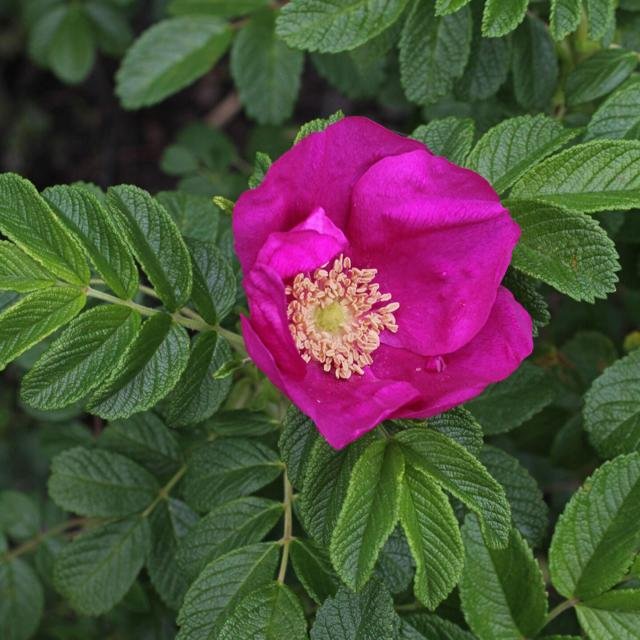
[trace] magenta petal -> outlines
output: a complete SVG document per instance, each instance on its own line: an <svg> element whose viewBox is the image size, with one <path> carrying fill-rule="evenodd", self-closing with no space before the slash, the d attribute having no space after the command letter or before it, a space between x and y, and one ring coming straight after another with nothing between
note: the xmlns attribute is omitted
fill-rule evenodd
<svg viewBox="0 0 640 640"><path fill-rule="evenodd" d="M290 231L271 233L258 256L256 263L272 268L284 280L292 278L299 273L312 271L326 263L337 254L344 250L348 243L343 233L326 215L323 208L316 208L304 221L297 225Z"/></svg>
<svg viewBox="0 0 640 640"><path fill-rule="evenodd" d="M303 139L271 166L262 184L255 189L246 192L239 198L234 209L233 222L236 252L245 273L251 268L261 248L271 233L288 230L300 223L317 207L322 207L337 226L343 228L349 212L351 191L354 185L366 170L382 158L425 148L423 144L392 132L366 118L348 117L328 127L325 131L313 134Z"/></svg>
<svg viewBox="0 0 640 640"><path fill-rule="evenodd" d="M490 384L506 378L517 369L523 360L531 354L533 346L532 337L532 323L529 315L506 288L500 286L492 311L486 324L470 343L454 353L436 358L419 356L402 349L383 346L376 352L372 368L375 374L381 377L405 380L421 391L421 399L405 406L398 412L397 417L427 417L441 413L478 395Z"/></svg>
<svg viewBox="0 0 640 640"><path fill-rule="evenodd" d="M250 320L242 317L242 330L248 353L257 365L277 387L304 413L311 418L323 436L332 447L339 449L354 441L397 412L400 406L419 400L418 391L406 382L378 380L372 372L368 371L362 376L354 376L348 380L338 380L333 375L325 373L317 363L308 364L305 378L297 378L280 369L274 357L257 333Z"/></svg>
<svg viewBox="0 0 640 640"><path fill-rule="evenodd" d="M477 174L421 150L383 159L368 170L354 188L353 207L347 230L353 262L356 266L378 268L377 280L383 292L389 292L401 308L395 313L399 329L397 334L384 333L384 343L426 355L439 355L455 351L471 340L485 324L494 303L497 288L510 262L512 251L519 237L520 229L501 204L498 196L486 180Z"/></svg>

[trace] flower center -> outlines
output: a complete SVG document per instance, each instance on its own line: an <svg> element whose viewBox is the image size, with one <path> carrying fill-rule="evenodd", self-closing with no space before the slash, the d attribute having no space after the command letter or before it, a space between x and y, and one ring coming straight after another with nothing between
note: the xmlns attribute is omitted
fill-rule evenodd
<svg viewBox="0 0 640 640"><path fill-rule="evenodd" d="M291 333L301 357L308 363L313 359L321 363L326 372L333 371L337 378L348 379L353 373L364 374L364 367L374 362L371 355L380 345L380 333L385 330L398 331L394 313L399 307L398 303L392 302L390 293L380 293L378 284L373 282L377 274L377 269L360 269L352 267L350 258L340 255L329 270L324 266L314 271L312 278L300 272L286 289L288 300L287 314Z"/></svg>

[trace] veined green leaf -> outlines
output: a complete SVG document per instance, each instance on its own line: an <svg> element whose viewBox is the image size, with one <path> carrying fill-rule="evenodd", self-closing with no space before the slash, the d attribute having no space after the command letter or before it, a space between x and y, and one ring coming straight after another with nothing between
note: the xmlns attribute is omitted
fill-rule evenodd
<svg viewBox="0 0 640 640"><path fill-rule="evenodd" d="M544 327L550 322L550 314L547 302L543 294L539 289L540 282L513 268L509 268L506 274L502 284L511 291L516 299L527 311L531 317L533 322L533 337L537 336L540 328Z"/></svg>
<svg viewBox="0 0 640 640"><path fill-rule="evenodd" d="M140 325L140 315L128 307L113 305L99 305L73 320L63 332L39 359L23 379L21 391L22 398L31 406L45 410L59 409L79 401L100 385L102 376L114 368L137 333Z"/></svg>
<svg viewBox="0 0 640 640"><path fill-rule="evenodd" d="M373 574L379 577L392 594L399 594L405 592L410 586L415 574L416 567L407 538L400 524L398 524L382 548Z"/></svg>
<svg viewBox="0 0 640 640"><path fill-rule="evenodd" d="M186 303L191 293L192 283L192 275L191 262L187 248L175 224L165 209L145 191L129 184L109 188L107 195L108 211L153 285L158 295L170 311L174 311Z"/></svg>
<svg viewBox="0 0 640 640"><path fill-rule="evenodd" d="M178 623L181 628L176 640L212 640L217 637L222 626L243 596L271 582L278 562L279 550L277 543L269 542L239 548L209 563L187 592L178 617Z"/></svg>
<svg viewBox="0 0 640 640"><path fill-rule="evenodd" d="M334 596L339 586L339 580L332 567L328 554L325 549L310 539L295 538L290 545L291 560L296 575L309 595L316 603L321 604L328 598Z"/></svg>
<svg viewBox="0 0 640 640"><path fill-rule="evenodd" d="M392 440L375 440L365 450L356 463L351 474L349 485L330 543L331 560L339 575L350 588L358 591L369 580L382 546L393 530L398 519L401 484L404 472L404 461L399 448Z"/></svg>
<svg viewBox="0 0 640 640"><path fill-rule="evenodd" d="M54 288L38 290L28 294L12 306L0 313L0 370L5 368L8 364L30 348L73 319L82 309L86 302L86 296L80 288L74 287L54 287Z"/></svg>
<svg viewBox="0 0 640 640"><path fill-rule="evenodd" d="M468 7L464 7L458 12L438 18L431 3L414 0L402 32L400 42L400 64L401 82L409 99L418 104L428 104L447 94L451 90L454 80L462 75L469 57L471 40L471 14Z"/></svg>
<svg viewBox="0 0 640 640"><path fill-rule="evenodd" d="M393 24L401 15L408 0L344 0L338 4L331 0L292 0L283 7L278 18L276 33L293 48L331 53L353 49L371 39Z"/></svg>
<svg viewBox="0 0 640 640"><path fill-rule="evenodd" d="M16 558L9 562L0 561L0 636L5 640L27 640L33 636L40 623L44 607L44 591L41 583L34 571L22 558Z"/></svg>
<svg viewBox="0 0 640 640"><path fill-rule="evenodd" d="M227 502L215 508L199 521L181 541L176 557L177 562L185 576L191 580L195 579L207 564L223 555L240 547L260 542L284 514L284 504L259 497L249 496Z"/></svg>
<svg viewBox="0 0 640 640"><path fill-rule="evenodd" d="M510 41L508 37L496 38L491 38L482 37L478 25L474 30L471 48L473 52L462 76L456 85L456 93L462 98L472 100L484 100L494 96L506 81L509 73L511 61L511 50Z"/></svg>
<svg viewBox="0 0 640 640"><path fill-rule="evenodd" d="M575 146L549 158L528 170L513 188L511 196L518 199L532 199L579 213L586 213L607 210L626 210L640 206L640 142L627 140L598 140Z"/></svg>
<svg viewBox="0 0 640 640"><path fill-rule="evenodd" d="M190 583L180 570L177 562L176 553L181 541L197 521L197 516L184 502L171 498L162 502L154 510L150 517L151 536L152 542L146 565L152 584L167 606L175 610L179 609Z"/></svg>
<svg viewBox="0 0 640 640"><path fill-rule="evenodd" d="M298 131L294 140L294 145L312 133L324 131L329 126L344 118L344 114L341 109L339 110L327 118L317 118L303 124Z"/></svg>
<svg viewBox="0 0 640 640"><path fill-rule="evenodd" d="M476 635L482 640L507 640L535 636L544 623L547 610L547 599L542 573L531 551L516 529L512 529L507 547L499 550L489 548L485 545L477 519L472 515L468 515L463 530L465 550L464 568L460 585L460 592L465 618Z"/></svg>
<svg viewBox="0 0 640 640"><path fill-rule="evenodd" d="M136 413L149 409L168 394L178 381L187 363L189 355L189 337L184 328L174 323L169 315L160 313L153 316L146 321L112 373L94 395L88 406L93 413L107 419L127 418Z"/></svg>
<svg viewBox="0 0 640 640"><path fill-rule="evenodd" d="M598 40L602 38L615 23L615 12L617 4L615 0L586 0L586 7L588 18L588 30L589 38L593 40Z"/></svg>
<svg viewBox="0 0 640 640"><path fill-rule="evenodd" d="M53 286L56 282L56 277L11 242L0 241L0 290L24 293Z"/></svg>
<svg viewBox="0 0 640 640"><path fill-rule="evenodd" d="M634 78L625 84L613 93L600 105L591 118L586 131L585 140L605 138L619 139L623 138L636 139L640 137L640 113L637 108L640 98L640 80Z"/></svg>
<svg viewBox="0 0 640 640"><path fill-rule="evenodd" d="M304 476L312 448L319 436L318 432L312 420L306 416L294 405L290 405L285 416L282 432L279 441L279 448L282 459L286 465L288 478L296 488L302 489Z"/></svg>
<svg viewBox="0 0 640 640"><path fill-rule="evenodd" d="M415 613L402 618L402 623L400 633L400 640L477 640L475 635L470 632L463 629L448 620L431 613Z"/></svg>
<svg viewBox="0 0 640 640"><path fill-rule="evenodd" d="M566 95L568 105L572 106L592 101L611 92L629 77L636 67L638 62L637 53L622 49L606 49L597 52L576 66L567 77L566 86Z"/></svg>
<svg viewBox="0 0 640 640"><path fill-rule="evenodd" d="M463 548L457 520L447 497L436 482L411 464L406 464L405 472L400 504L400 519L417 566L414 584L414 592L417 599L429 609L435 609L446 596L453 590L459 579L462 569Z"/></svg>
<svg viewBox="0 0 640 640"><path fill-rule="evenodd" d="M617 272L620 268L615 244L595 219L580 213L576 213L542 203L515 200L508 202L510 212L521 228L522 235L514 251L512 264L517 269L546 283L576 300L593 302L598 298L603 298L615 290L618 279Z"/></svg>
<svg viewBox="0 0 640 640"><path fill-rule="evenodd" d="M56 504L65 510L87 516L109 517L124 516L144 510L155 498L159 489L157 481L151 474L136 463L117 453L76 447L63 452L54 458L51 474L48 485L49 494Z"/></svg>
<svg viewBox="0 0 640 640"><path fill-rule="evenodd" d="M185 480L185 494L187 502L198 511L206 511L227 501L253 492L270 483L282 473L283 468L274 451L263 444L252 440L239 438L222 439L200 446L193 454L189 461L189 465Z"/></svg>
<svg viewBox="0 0 640 640"><path fill-rule="evenodd" d="M138 273L130 252L112 225L103 207L96 197L87 189L77 186L62 185L48 188L41 194L70 233L78 240L109 287L120 297L128 299L132 297L138 288Z"/></svg>
<svg viewBox="0 0 640 640"><path fill-rule="evenodd" d="M485 4L482 20L482 32L483 36L493 38L502 36L507 34L514 30L523 20L525 16L528 4L528 0L512 0L506 3L501 0L488 0Z"/></svg>
<svg viewBox="0 0 640 640"><path fill-rule="evenodd" d="M219 640L238 640L238 638L260 638L264 640L307 640L305 615L300 602L296 595L286 586L277 581L259 588L242 599L237 605L222 627L218 636Z"/></svg>
<svg viewBox="0 0 640 640"><path fill-rule="evenodd" d="M157 103L184 88L211 69L227 49L231 41L232 33L225 22L215 17L189 15L164 20L147 29L128 51L116 76L116 92L125 108L136 109Z"/></svg>
<svg viewBox="0 0 640 640"><path fill-rule="evenodd" d="M396 434L395 439L400 443L407 462L423 473L427 475L460 500L472 511L480 516L484 535L491 547L502 547L507 544L511 523L510 509L503 488L492 478L484 467L462 446L435 430L414 428Z"/></svg>
<svg viewBox="0 0 640 640"><path fill-rule="evenodd" d="M249 115L260 123L267 124L279 124L290 117L299 92L304 56L302 52L290 48L275 33L276 12L269 9L253 15L234 41L231 52L231 71L242 103Z"/></svg>
<svg viewBox="0 0 640 640"><path fill-rule="evenodd" d="M83 254L77 243L67 232L35 188L29 181L15 174L8 173L0 175L0 231L14 242L27 254L61 279L74 284L85 285L89 282L90 272Z"/></svg>
<svg viewBox="0 0 640 640"><path fill-rule="evenodd" d="M435 11L437 15L445 15L456 12L464 6L470 3L471 0L436 0Z"/></svg>
<svg viewBox="0 0 640 640"><path fill-rule="evenodd" d="M580 490L574 494L557 523L549 553L549 567L553 584L557 591L566 597L577 597L583 600L599 596L621 580L631 565L640 543L640 530L637 525L640 514L640 453L635 453L619 457L602 465L584 484Z"/></svg>
<svg viewBox="0 0 640 640"><path fill-rule="evenodd" d="M591 388L585 396L584 416L585 426L591 442L599 453L605 457L611 457L623 453L629 453L640 450L640 399L638 395L638 386L640 382L640 350L634 350L626 357L617 361L595 380Z"/></svg>
<svg viewBox="0 0 640 640"><path fill-rule="evenodd" d="M432 428L460 444L472 454L477 457L482 447L483 441L483 432L482 427L475 418L472 413L463 407L455 407L455 408L428 419L426 423L427 428Z"/></svg>
<svg viewBox="0 0 640 640"><path fill-rule="evenodd" d="M550 23L550 30L555 40L561 40L577 29L582 15L582 4L581 0L551 0Z"/></svg>
<svg viewBox="0 0 640 640"><path fill-rule="evenodd" d="M598 597L576 605L577 616L582 628L587 632L589 638L593 640L609 640L613 638L617 640L636 640L640 626L640 589L628 589L624 588L610 591Z"/></svg>
<svg viewBox="0 0 640 640"><path fill-rule="evenodd" d="M87 531L61 550L56 559L54 573L55 586L76 611L84 615L99 615L108 611L123 598L132 585L144 563L150 548L150 534L148 520L137 516L109 523Z"/></svg>
<svg viewBox="0 0 640 640"><path fill-rule="evenodd" d="M534 116L523 116L507 119L484 134L472 150L465 163L467 167L483 175L492 185L497 192L502 194L526 171L549 155L562 147L580 133L579 129L570 130L565 128L557 121L542 114Z"/></svg>
<svg viewBox="0 0 640 640"><path fill-rule="evenodd" d="M185 239L197 239L208 242L214 242L219 235L220 221L220 215L218 209L213 203L210 197L184 191L162 191L155 195L156 200L166 209L176 224L180 232Z"/></svg>
<svg viewBox="0 0 640 640"><path fill-rule="evenodd" d="M434 154L443 156L455 164L463 164L472 146L475 130L474 120L467 118L448 117L431 121L428 125L421 125L412 132L411 137L424 143Z"/></svg>

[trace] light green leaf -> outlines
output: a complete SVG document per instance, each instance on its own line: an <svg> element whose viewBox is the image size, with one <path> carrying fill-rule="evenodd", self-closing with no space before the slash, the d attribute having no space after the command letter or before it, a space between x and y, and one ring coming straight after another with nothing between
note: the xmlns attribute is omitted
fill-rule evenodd
<svg viewBox="0 0 640 640"><path fill-rule="evenodd" d="M54 458L48 485L49 494L56 504L65 510L86 516L99 517L124 516L144 510L155 498L159 490L159 486L156 480L151 474L136 463L117 453L76 447L60 454Z"/></svg>
<svg viewBox="0 0 640 640"><path fill-rule="evenodd" d="M184 328L174 323L168 314L158 313L147 320L121 359L118 365L90 401L88 408L93 413L107 419L127 418L134 414L149 409L168 394L178 381L187 364L189 353L189 338Z"/></svg>
<svg viewBox="0 0 640 640"><path fill-rule="evenodd" d="M407 0L348 0L337 3L331 0L292 0L283 7L277 20L277 34L294 48L331 53L353 49L371 39L392 25L400 16L407 4Z"/></svg>
<svg viewBox="0 0 640 640"><path fill-rule="evenodd" d="M640 137L640 113L637 108L640 98L640 80L634 78L622 86L603 102L594 113L588 125L585 140L605 138L619 139L623 138L636 139Z"/></svg>
<svg viewBox="0 0 640 640"><path fill-rule="evenodd" d="M304 476L312 448L319 436L318 432L312 420L306 416L294 405L290 405L287 409L279 442L279 448L282 459L286 465L288 478L296 488L302 489Z"/></svg>
<svg viewBox="0 0 640 640"><path fill-rule="evenodd" d="M527 170L566 144L580 133L579 129L572 130L566 129L557 121L542 114L534 116L522 116L508 119L494 127L482 136L466 160L465 165L484 176L501 195Z"/></svg>
<svg viewBox="0 0 640 640"><path fill-rule="evenodd" d="M248 14L265 7L269 2L269 0L170 0L168 7L169 13L175 15L211 15L223 17L233 17Z"/></svg>
<svg viewBox="0 0 640 640"><path fill-rule="evenodd" d="M77 84L86 79L93 66L95 58L95 46L92 26L85 10L81 5L72 4L67 6L64 14L52 33L48 42L46 57L49 65L54 73L62 80L70 84Z"/></svg>
<svg viewBox="0 0 640 640"><path fill-rule="evenodd" d="M640 589L618 589L606 593L598 597L576 606L576 610L579 622L591 640L636 640L640 626Z"/></svg>
<svg viewBox="0 0 640 640"><path fill-rule="evenodd" d="M554 39L558 41L563 39L569 34L575 31L579 25L582 13L582 4L581 0L551 0L550 23L550 29Z"/></svg>
<svg viewBox="0 0 640 640"><path fill-rule="evenodd" d="M156 194L155 198L168 212L176 224L185 239L197 239L208 242L212 242L218 237L220 218L219 211L208 196L181 191L164 191Z"/></svg>
<svg viewBox="0 0 640 640"><path fill-rule="evenodd" d="M0 491L0 532L5 532L11 539L22 541L36 536L41 526L40 508L32 497L22 492L11 490ZM0 549L0 560L2 551Z"/></svg>
<svg viewBox="0 0 640 640"><path fill-rule="evenodd" d="M108 211L147 275L158 295L169 310L174 311L186 303L191 293L192 283L192 275L191 262L187 248L174 222L165 209L145 191L129 184L109 188L107 195Z"/></svg>
<svg viewBox="0 0 640 640"><path fill-rule="evenodd" d="M538 202L510 200L508 206L511 214L521 228L522 234L513 254L512 265L517 269L552 286L559 291L579 301L585 300L592 303L598 298L606 298L607 294L615 291L620 265L615 245L602 227L591 217Z"/></svg>
<svg viewBox="0 0 640 640"><path fill-rule="evenodd" d="M81 289L74 287L55 287L32 292L28 294L16 303L0 313L0 370L5 368L8 364L30 348L73 319L84 307L87 298Z"/></svg>
<svg viewBox="0 0 640 640"><path fill-rule="evenodd" d="M328 546L338 518L347 490L352 470L360 455L370 441L368 438L362 438L341 450L337 451L330 447L322 438L318 438L312 448L304 476L303 487L298 504L300 517L306 531L319 543Z"/></svg>
<svg viewBox="0 0 640 640"><path fill-rule="evenodd" d="M534 548L540 546L544 539L549 517L549 511L536 481L519 461L501 449L485 445L479 458L489 472L503 487L510 505L513 522L527 542Z"/></svg>
<svg viewBox="0 0 640 640"><path fill-rule="evenodd" d="M593 40L599 40L608 32L615 22L615 18L616 0L586 0L586 7L588 18L588 29L589 38Z"/></svg>
<svg viewBox="0 0 640 640"><path fill-rule="evenodd" d="M178 565L176 555L181 541L197 521L197 516L186 504L178 500L171 498L161 502L154 510L150 517L150 522L152 542L146 565L152 584L162 599L170 608L175 610L179 609L190 583L181 572Z"/></svg>
<svg viewBox="0 0 640 640"><path fill-rule="evenodd" d="M120 297L130 299L138 289L138 273L130 252L114 228L106 211L96 197L87 189L77 186L62 185L48 188L41 194L66 228L80 243L108 286Z"/></svg>
<svg viewBox="0 0 640 640"><path fill-rule="evenodd" d="M299 51L290 48L275 35L276 12L268 9L263 12L256 13L242 29L234 41L231 52L231 71L242 103L249 116L263 124L280 124L291 116L299 91L304 55Z"/></svg>
<svg viewBox="0 0 640 640"><path fill-rule="evenodd" d="M40 289L48 288L54 285L56 281L55 276L42 267L39 263L31 258L12 242L0 241L0 290L25 293Z"/></svg>
<svg viewBox="0 0 640 640"><path fill-rule="evenodd" d="M482 32L483 36L493 38L502 36L507 34L514 30L523 20L525 16L528 4L528 0L512 0L506 3L502 0L486 0L482 18Z"/></svg>
<svg viewBox="0 0 640 640"><path fill-rule="evenodd" d="M543 369L525 361L513 374L504 381L491 385L478 397L465 405L481 424L485 433L491 435L508 432L518 427L553 401L556 395L556 383Z"/></svg>
<svg viewBox="0 0 640 640"><path fill-rule="evenodd" d="M339 580L332 567L328 554L325 549L310 539L295 538L290 545L290 552L292 564L296 575L311 598L318 604L322 604L326 599L335 595L339 585Z"/></svg>
<svg viewBox="0 0 640 640"><path fill-rule="evenodd" d="M205 444L196 449L189 461L189 465L185 480L185 487L184 491L187 502L198 511L206 511L225 502L253 492L270 483L282 473L283 467L275 452L260 442L239 438L226 438Z"/></svg>
<svg viewBox="0 0 640 640"><path fill-rule="evenodd" d="M407 462L427 475L480 516L484 535L491 547L500 547L507 544L511 522L510 510L503 488L492 478L484 467L462 446L435 430L414 428L396 434L395 439L400 443Z"/></svg>
<svg viewBox="0 0 640 640"><path fill-rule="evenodd" d="M40 623L44 607L44 592L40 581L31 567L22 558L17 558L9 562L0 561L0 636L5 640L29 640L35 633Z"/></svg>
<svg viewBox="0 0 640 640"><path fill-rule="evenodd" d="M277 543L270 542L257 544L237 549L209 563L187 592L178 617L178 623L181 628L175 640L216 640L221 628L243 596L271 582L278 562L279 550Z"/></svg>
<svg viewBox="0 0 640 640"><path fill-rule="evenodd" d="M262 183L269 169L272 164L272 160L268 154L263 152L256 152L252 173L248 180L249 189L254 189Z"/></svg>
<svg viewBox="0 0 640 640"><path fill-rule="evenodd" d="M445 15L450 13L454 13L469 3L472 0L436 0L435 11L437 15Z"/></svg>
<svg viewBox="0 0 640 640"><path fill-rule="evenodd" d="M140 315L128 307L112 305L100 305L75 318L39 359L23 379L21 391L22 398L31 406L43 410L59 409L78 402L101 384L101 378L116 366L123 354L138 332L140 324Z"/></svg>
<svg viewBox="0 0 640 640"><path fill-rule="evenodd" d="M84 615L99 615L107 612L121 600L130 589L144 563L150 548L150 533L148 521L140 517L133 517L103 525L85 532L61 550L56 559L54 573L54 580L56 588L68 601L75 610Z"/></svg>
<svg viewBox="0 0 640 640"><path fill-rule="evenodd" d="M404 462L401 452L394 442L386 440L375 440L365 450L356 463L351 474L349 485L330 543L330 554L333 565L344 582L352 589L359 590L369 580L382 546L393 530L398 519L401 484L404 471Z"/></svg>
<svg viewBox="0 0 640 640"><path fill-rule="evenodd" d="M344 118L344 114L341 109L339 110L327 118L317 118L302 125L298 131L294 140L294 145L309 135L313 133L324 131L329 126Z"/></svg>
<svg viewBox="0 0 640 640"><path fill-rule="evenodd" d="M549 567L553 584L557 591L566 597L592 598L603 593L622 579L631 565L640 543L640 530L637 525L640 514L640 454L633 453L605 463L587 480L579 491L574 494L557 523L549 553Z"/></svg>
<svg viewBox="0 0 640 640"><path fill-rule="evenodd" d="M62 279L73 284L86 285L90 278L90 271L80 248L62 225L31 183L15 174L7 173L0 175L0 229L4 235L17 244L22 250L48 270Z"/></svg>
<svg viewBox="0 0 640 640"><path fill-rule="evenodd" d="M307 639L305 615L299 599L288 587L280 583L276 582L261 587L243 598L237 605L232 613L226 620L218 636L219 640L237 640L241 638L259 638L263 640L303 640Z"/></svg>
<svg viewBox="0 0 640 640"><path fill-rule="evenodd" d="M603 457L611 457L623 453L629 453L640 450L640 398L637 393L640 382L640 350L634 350L626 357L617 361L595 380L591 388L585 396L584 415L585 428L594 447Z"/></svg>
<svg viewBox="0 0 640 640"><path fill-rule="evenodd" d="M447 117L440 119L433 120L427 125L421 125L412 132L411 137L424 143L434 154L443 156L452 162L460 165L464 163L473 143L475 128L474 121L468 118Z"/></svg>
<svg viewBox="0 0 640 640"><path fill-rule="evenodd" d="M173 426L181 426L198 423L212 416L224 401L231 387L232 378L215 379L214 374L227 362L231 359L231 350L226 341L214 332L205 332L197 335L193 340L188 363L178 383L166 399L165 412L168 422Z"/></svg>
<svg viewBox="0 0 640 640"><path fill-rule="evenodd" d="M452 88L454 79L461 77L469 57L472 32L471 27L471 14L467 6L455 13L441 17L436 17L431 3L414 0L402 32L400 42L400 65L401 83L409 100L418 104L428 104L447 94Z"/></svg>
<svg viewBox="0 0 640 640"><path fill-rule="evenodd" d="M546 110L554 93L558 77L558 63L554 43L550 36L546 24L532 14L528 14L523 22L514 33L512 37L513 54L512 59L512 70L515 96L518 103L526 109ZM534 68L536 73L531 73Z"/></svg>
<svg viewBox="0 0 640 640"><path fill-rule="evenodd" d="M464 568L460 585L460 594L465 618L473 631L482 640L511 640L535 636L544 623L547 610L547 597L542 573L529 547L516 530L512 529L507 548L498 550L490 549L485 545L477 520L473 515L469 515L462 530L465 548Z"/></svg>
<svg viewBox="0 0 640 640"><path fill-rule="evenodd" d="M181 541L176 558L177 562L185 576L191 580L195 579L207 564L234 549L261 541L283 515L283 504L260 497L249 496L227 502L215 508L199 521Z"/></svg>
<svg viewBox="0 0 640 640"><path fill-rule="evenodd" d="M446 596L453 590L459 579L462 569L463 548L457 520L448 499L436 482L411 464L406 464L404 480L400 504L400 520L407 537L417 567L414 585L415 596L423 605L430 609L435 609Z"/></svg>
<svg viewBox="0 0 640 640"><path fill-rule="evenodd" d="M576 66L567 77L566 86L567 105L572 106L592 101L611 92L629 77L636 67L638 62L637 53L622 49L607 49L599 51Z"/></svg>
<svg viewBox="0 0 640 640"><path fill-rule="evenodd" d="M101 447L125 455L138 463L152 473L162 478L172 476L180 467L182 455L178 443L173 435L160 418L150 411L132 416L128 419L111 422L101 433L98 443Z"/></svg>
<svg viewBox="0 0 640 640"><path fill-rule="evenodd" d="M533 199L579 213L587 213L608 210L626 210L640 206L640 142L627 140L598 140L575 146L551 157L533 167L521 177L512 190L511 197L521 199Z"/></svg>
<svg viewBox="0 0 640 640"><path fill-rule="evenodd" d="M195 80L209 71L226 51L231 41L231 32L227 24L219 18L193 15L173 18L161 21L146 30L127 52L116 75L116 92L125 108L136 109L154 104L190 85Z"/></svg>
<svg viewBox="0 0 640 640"><path fill-rule="evenodd" d="M310 635L311 640L377 640L396 637L399 620L395 615L393 607L393 600L380 581L372 579L360 593L352 593L342 586L335 596L327 599L318 610Z"/></svg>
<svg viewBox="0 0 640 640"><path fill-rule="evenodd" d="M193 275L193 284L192 297L197 310L207 322L214 324L224 319L232 309L236 299L237 284L233 269L230 263L216 246L209 242L204 242L189 238L187 242L192 261Z"/></svg>

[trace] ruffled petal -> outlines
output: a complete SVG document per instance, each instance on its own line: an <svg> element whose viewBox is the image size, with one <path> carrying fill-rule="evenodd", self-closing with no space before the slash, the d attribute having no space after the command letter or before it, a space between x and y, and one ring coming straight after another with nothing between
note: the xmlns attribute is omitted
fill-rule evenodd
<svg viewBox="0 0 640 640"><path fill-rule="evenodd" d="M510 376L533 350L531 317L506 288L500 287L487 323L469 344L454 353L441 356L423 357L405 350L382 345L374 354L374 362L371 368L376 376L406 381L421 392L420 399L404 406L394 417L427 417L439 414L480 394L489 385Z"/></svg>
<svg viewBox="0 0 640 640"><path fill-rule="evenodd" d="M498 196L486 180L477 174L421 150L381 160L367 171L353 189L353 206L346 233L351 245L351 256L355 266L377 268L381 291L390 293L401 308L395 313L399 329L397 334L384 334L384 343L425 355L439 355L455 351L470 341L486 323L494 303L497 289L511 260L511 255L520 233L518 226L501 204Z"/></svg>
<svg viewBox="0 0 640 640"><path fill-rule="evenodd" d="M349 211L353 186L368 168L383 158L419 149L426 153L423 143L396 134L366 118L349 116L330 126L324 131L307 136L273 164L260 186L243 194L236 203L233 218L236 251L245 274L251 268L270 233L289 230L301 222L317 207L323 207L329 217L339 228L344 228Z"/></svg>
<svg viewBox="0 0 640 640"><path fill-rule="evenodd" d="M312 271L326 263L337 254L346 249L348 243L344 234L327 216L324 209L318 207L305 220L288 231L271 233L258 255L256 263L271 268L284 280L291 278L299 273Z"/></svg>

